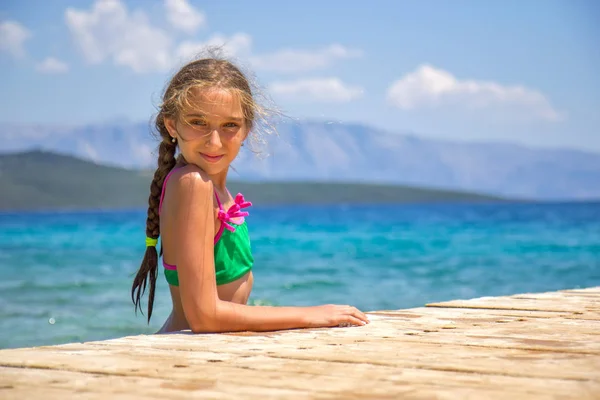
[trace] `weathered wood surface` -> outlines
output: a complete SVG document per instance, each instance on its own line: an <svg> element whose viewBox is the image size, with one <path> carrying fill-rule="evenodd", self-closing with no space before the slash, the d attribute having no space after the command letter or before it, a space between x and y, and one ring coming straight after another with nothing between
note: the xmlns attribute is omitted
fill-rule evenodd
<svg viewBox="0 0 600 400"><path fill-rule="evenodd" d="M600 287L587 289L443 302L412 309L369 312L371 323L365 327L301 330L280 332L195 335L186 332L167 335L143 335L104 341L20 349L0 349L0 399L130 399L135 398L196 399L363 399L600 399Z"/></svg>

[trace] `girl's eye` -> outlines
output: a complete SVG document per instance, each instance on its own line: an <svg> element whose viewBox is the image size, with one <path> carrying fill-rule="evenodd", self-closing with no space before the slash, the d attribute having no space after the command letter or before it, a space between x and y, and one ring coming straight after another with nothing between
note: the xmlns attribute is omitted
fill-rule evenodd
<svg viewBox="0 0 600 400"><path fill-rule="evenodd" d="M191 121L191 124L197 126L205 126L206 124L206 122L201 120L195 120Z"/></svg>
<svg viewBox="0 0 600 400"><path fill-rule="evenodd" d="M231 122L229 124L228 122L225 126L227 127L232 128L238 127L238 124Z"/></svg>

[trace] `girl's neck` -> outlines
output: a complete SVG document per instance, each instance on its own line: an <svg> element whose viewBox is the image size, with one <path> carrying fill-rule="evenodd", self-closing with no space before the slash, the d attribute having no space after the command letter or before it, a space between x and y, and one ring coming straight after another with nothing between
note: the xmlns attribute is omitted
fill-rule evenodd
<svg viewBox="0 0 600 400"><path fill-rule="evenodd" d="M221 193L225 193L226 191L226 186L227 170L224 171L214 176L209 175L209 177L213 184L213 186L217 191Z"/></svg>

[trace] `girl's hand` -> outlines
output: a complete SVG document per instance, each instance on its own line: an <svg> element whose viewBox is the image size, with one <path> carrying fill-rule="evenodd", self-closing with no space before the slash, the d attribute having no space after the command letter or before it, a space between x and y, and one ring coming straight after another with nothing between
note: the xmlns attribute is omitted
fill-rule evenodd
<svg viewBox="0 0 600 400"><path fill-rule="evenodd" d="M316 327L352 326L361 326L369 323L368 317L356 308L348 305L334 305L330 304L307 308L306 321L307 327L313 328Z"/></svg>

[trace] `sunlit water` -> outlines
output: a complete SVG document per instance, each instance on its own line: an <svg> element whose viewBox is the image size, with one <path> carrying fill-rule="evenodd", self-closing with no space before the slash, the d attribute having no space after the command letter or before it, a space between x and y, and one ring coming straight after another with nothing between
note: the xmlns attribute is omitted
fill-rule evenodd
<svg viewBox="0 0 600 400"><path fill-rule="evenodd" d="M248 220L255 257L255 284L251 300L252 304L295 305L315 305L327 303L351 304L365 310L409 308L434 301L544 291L600 285L600 203L581 204L528 204L275 207L271 208L252 207ZM167 286L161 269L153 318L149 326L143 316L134 314L130 296L131 281L144 253L145 209L132 211L0 214L0 264L3 278L0 282L0 347L18 347L104 339L157 331L169 313L171 304Z"/></svg>

